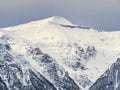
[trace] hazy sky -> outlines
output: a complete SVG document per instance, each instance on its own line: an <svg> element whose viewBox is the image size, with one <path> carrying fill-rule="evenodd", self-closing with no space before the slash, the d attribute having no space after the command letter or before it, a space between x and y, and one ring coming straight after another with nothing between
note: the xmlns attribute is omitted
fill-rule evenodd
<svg viewBox="0 0 120 90"><path fill-rule="evenodd" d="M120 30L120 0L0 0L0 28L5 27L16 25L36 20L47 18L53 16L61 16L66 18L72 22L72 23L80 25L87 26L97 29L102 30L108 30L106 31L115 30Z"/></svg>

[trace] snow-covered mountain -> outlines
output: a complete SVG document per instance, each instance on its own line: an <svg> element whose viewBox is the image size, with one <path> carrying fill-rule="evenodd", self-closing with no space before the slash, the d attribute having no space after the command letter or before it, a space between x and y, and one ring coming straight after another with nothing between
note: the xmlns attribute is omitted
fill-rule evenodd
<svg viewBox="0 0 120 90"><path fill-rule="evenodd" d="M98 31L88 27L84 27L73 24L65 18L57 16L55 16L50 18L38 21L34 21L29 23L12 27L5 28L1 28L0 31L0 88L2 88L2 90L88 90L105 71L109 69L111 65L115 62L120 55L120 33L119 31L113 32L98 32Z"/></svg>

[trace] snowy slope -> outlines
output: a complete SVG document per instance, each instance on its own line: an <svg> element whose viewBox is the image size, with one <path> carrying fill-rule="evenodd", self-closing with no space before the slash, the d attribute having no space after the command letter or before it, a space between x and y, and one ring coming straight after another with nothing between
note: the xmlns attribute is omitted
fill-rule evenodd
<svg viewBox="0 0 120 90"><path fill-rule="evenodd" d="M120 77L119 79L120 75L120 58L118 58L116 62L112 64L110 68L107 70L106 71L102 76L101 74L101 77L97 79L95 83L91 86L89 90L120 90L120 79L119 81Z"/></svg>
<svg viewBox="0 0 120 90"><path fill-rule="evenodd" d="M42 69L40 67L36 62L32 61L31 57L26 55L27 50L30 46L39 48L45 53L46 53L52 57L56 62L58 64L66 71L67 71L70 76L80 88L85 89L87 89L109 68L111 64L115 62L120 55L120 40L119 42L120 36L120 32L98 32L98 31L91 28L78 26L73 24L69 21L62 17L56 16L50 18L38 21L31 22L26 24L15 26L14 27L2 28L0 31L0 37L5 37L5 40L10 44L13 51L22 55L27 59L29 59L30 64L31 64L36 71L41 72ZM50 80L48 76L44 76Z"/></svg>

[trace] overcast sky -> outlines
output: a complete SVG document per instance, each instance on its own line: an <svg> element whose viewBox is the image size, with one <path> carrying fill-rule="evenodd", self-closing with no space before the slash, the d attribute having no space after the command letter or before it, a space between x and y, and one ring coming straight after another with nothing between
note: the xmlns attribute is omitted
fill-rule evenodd
<svg viewBox="0 0 120 90"><path fill-rule="evenodd" d="M120 0L0 0L0 28L5 27L16 25L28 22L46 18L53 16L61 16L66 18L72 22L72 23L80 25L87 26L100 30L105 30L109 31L114 30L120 30Z"/></svg>

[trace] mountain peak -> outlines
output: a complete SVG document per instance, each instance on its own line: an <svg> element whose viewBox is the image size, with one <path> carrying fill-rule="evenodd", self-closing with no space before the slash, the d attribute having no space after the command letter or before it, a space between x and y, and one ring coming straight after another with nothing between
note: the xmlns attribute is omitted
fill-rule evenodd
<svg viewBox="0 0 120 90"><path fill-rule="evenodd" d="M55 16L48 18L48 21L53 23L60 24L69 25L73 25L70 21L63 17L58 16Z"/></svg>

